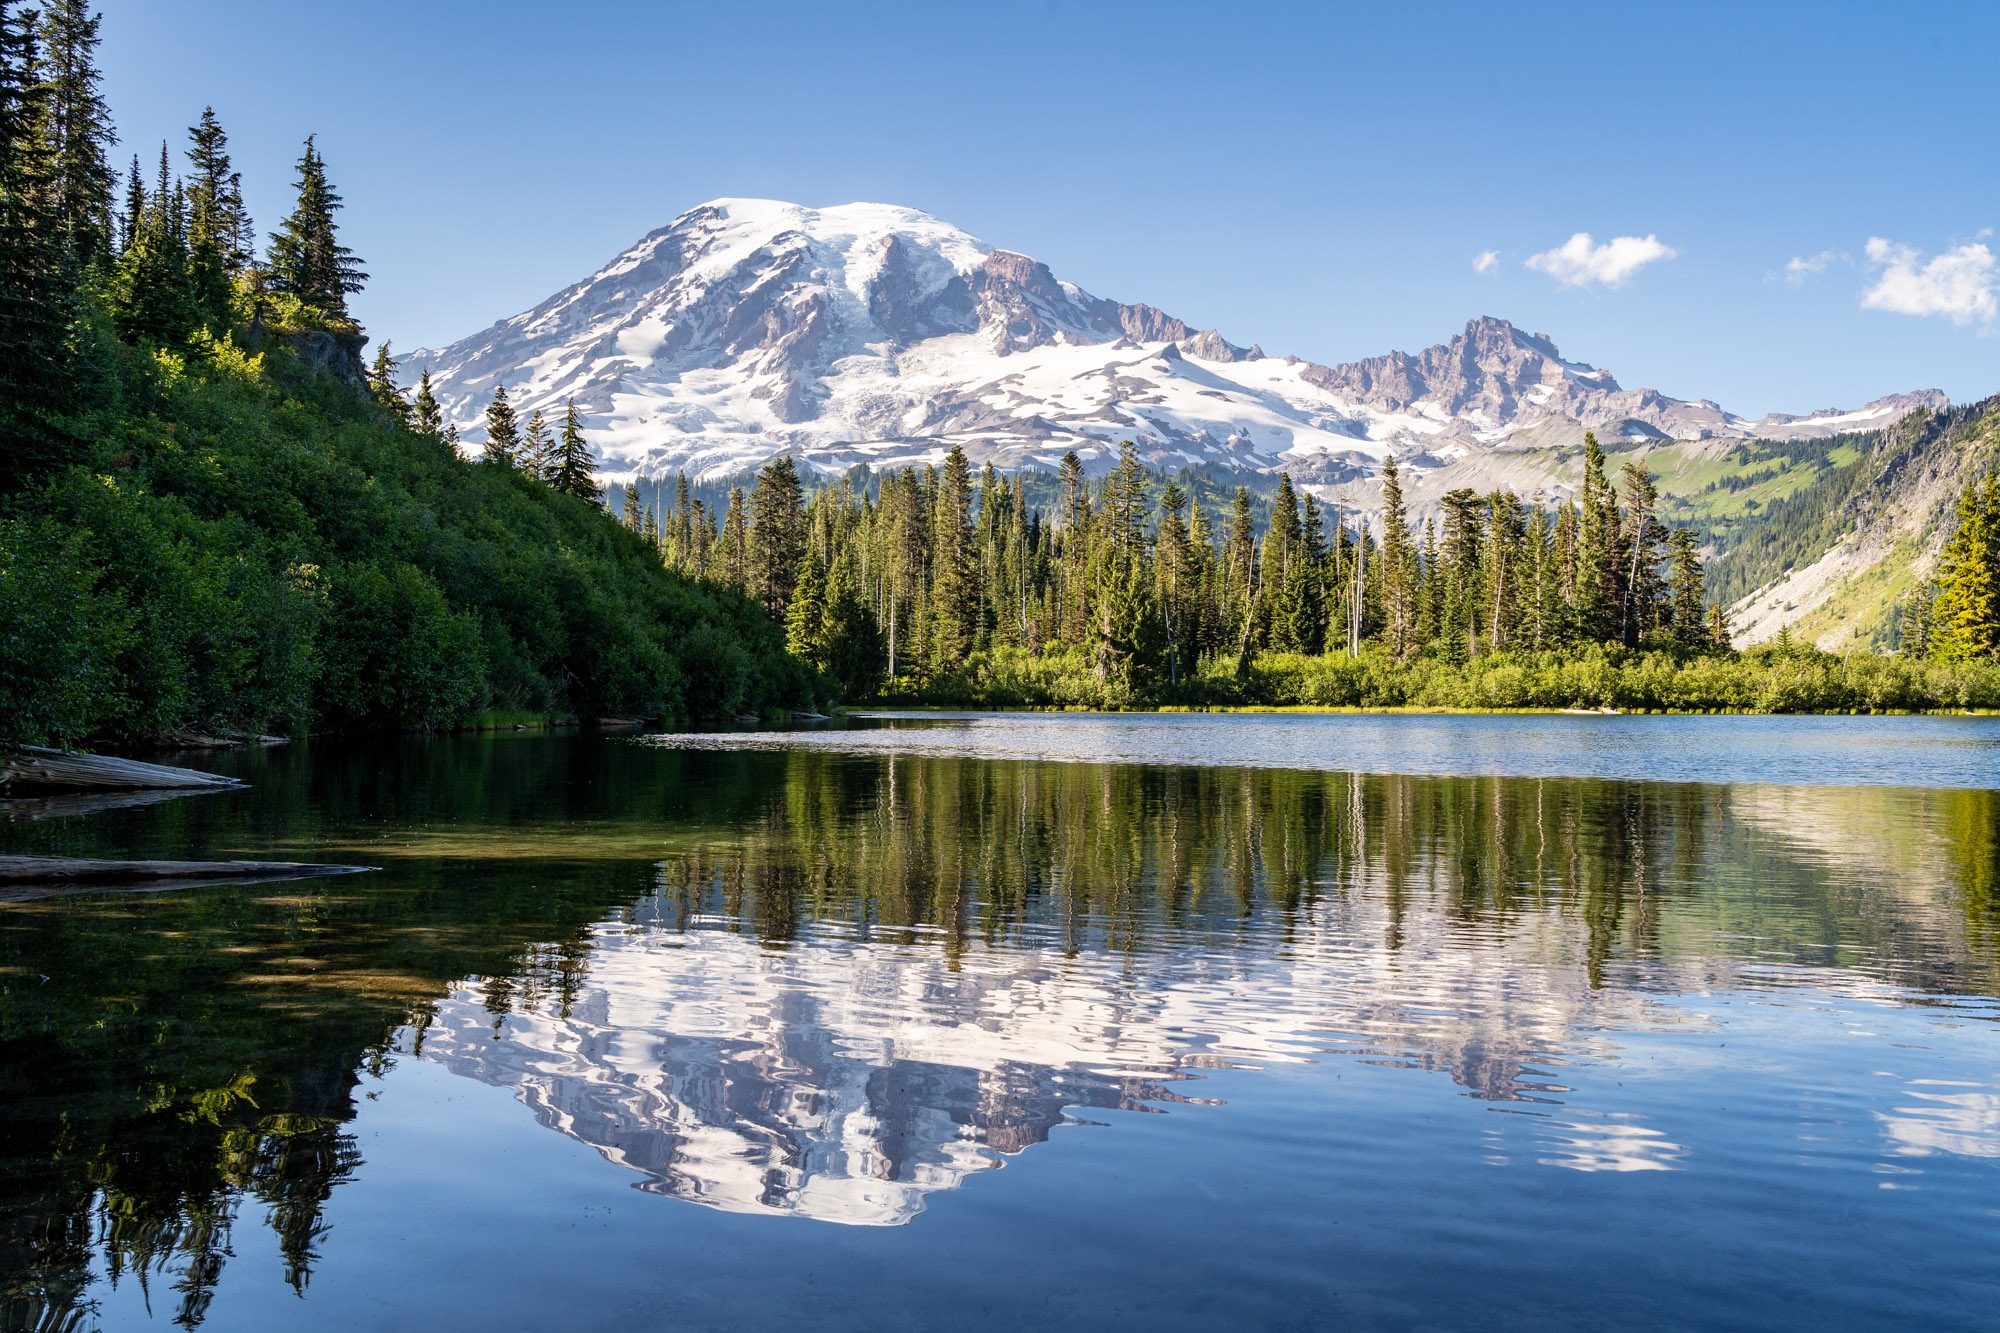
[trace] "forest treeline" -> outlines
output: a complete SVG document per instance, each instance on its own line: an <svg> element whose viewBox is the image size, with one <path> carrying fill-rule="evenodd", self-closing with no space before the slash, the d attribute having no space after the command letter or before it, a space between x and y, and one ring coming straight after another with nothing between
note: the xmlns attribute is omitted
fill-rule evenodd
<svg viewBox="0 0 2000 1333"><path fill-rule="evenodd" d="M1702 556L1694 531L1664 523L1655 481L1640 462L1626 462L1614 484L1595 436L1586 437L1575 495L1551 507L1502 491L1452 490L1420 525L1408 513L1395 460L1385 463L1380 517L1332 513L1282 475L1263 523L1245 487L1222 512L1208 512L1177 481L1150 474L1130 441L1107 476L1091 482L1074 452L1062 459L1053 514L1030 504L1024 478L974 470L957 447L938 465L807 491L791 458L776 458L714 511L679 477L668 494L627 489L622 519L674 568L752 595L785 630L791 651L836 679L845 695L959 704L1634 707L1776 711L2000 706L1999 636L1989 614L1996 569L1986 514L1994 488L1968 490L1968 515L1947 556L1921 654L1835 658L1789 640L1737 654L1722 609L1705 598Z"/></svg>
<svg viewBox="0 0 2000 1333"><path fill-rule="evenodd" d="M83 0L52 0L40 11L0 0L0 740L152 739L191 729L218 733L455 726L496 708L542 714L726 714L809 703L824 690L784 649L782 629L739 593L678 575L602 510L574 418L550 480L463 460L427 392L408 403L396 390L386 345L364 373L361 332L347 305L367 275L338 232L339 197L313 137L298 159L295 206L260 248L221 121L203 109L179 153L162 143L156 164L110 165L116 138L95 66L100 23Z"/></svg>

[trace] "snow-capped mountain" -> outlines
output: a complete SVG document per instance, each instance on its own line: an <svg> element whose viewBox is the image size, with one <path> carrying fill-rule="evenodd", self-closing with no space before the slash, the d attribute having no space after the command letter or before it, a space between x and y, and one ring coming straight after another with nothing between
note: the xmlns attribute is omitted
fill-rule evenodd
<svg viewBox="0 0 2000 1333"><path fill-rule="evenodd" d="M1332 483L1368 477L1391 451L1420 470L1514 445L1568 444L1587 427L1612 436L1804 438L1883 425L1917 407L1944 405L1933 390L1881 399L1856 410L1746 420L1712 404L1621 387L1609 372L1564 359L1548 337L1482 317L1442 345L1330 367L1238 346L1149 306L1097 298L1024 255L996 248L913 208L860 203L822 209L766 200L722 199L691 209L590 276L529 310L442 349L419 351L402 364L408 381L427 368L447 415L476 443L482 409L500 383L523 412L574 397L611 476L724 478L788 450L825 472L936 460L954 443L1002 468L1052 467L1072 448L1097 471L1129 437L1155 465L1218 463Z"/></svg>

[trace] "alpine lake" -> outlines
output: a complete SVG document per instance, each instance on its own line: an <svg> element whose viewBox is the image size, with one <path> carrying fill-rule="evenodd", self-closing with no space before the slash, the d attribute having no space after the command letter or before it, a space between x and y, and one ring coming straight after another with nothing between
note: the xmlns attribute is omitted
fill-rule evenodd
<svg viewBox="0 0 2000 1333"><path fill-rule="evenodd" d="M245 789L136 803L62 802L0 806L0 852L82 856L339 861L377 867L361 875L0 901L0 1327L43 1330L1373 1328L1986 1328L2000 1327L2000 718L889 714L796 730L687 735L529 733L241 750L186 760L245 778Z"/></svg>

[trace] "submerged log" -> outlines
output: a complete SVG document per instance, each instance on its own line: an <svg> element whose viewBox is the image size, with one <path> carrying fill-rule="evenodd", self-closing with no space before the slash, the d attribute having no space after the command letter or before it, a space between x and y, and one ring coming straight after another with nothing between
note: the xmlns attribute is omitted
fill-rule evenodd
<svg viewBox="0 0 2000 1333"><path fill-rule="evenodd" d="M243 786L238 779L217 774L117 757L72 752L13 744L0 749L0 789L101 790L205 789Z"/></svg>
<svg viewBox="0 0 2000 1333"><path fill-rule="evenodd" d="M283 878L357 873L372 869L364 866L276 861L183 861L143 860L129 861L60 857L0 856L0 884L75 882L83 881L106 884L177 880L243 878Z"/></svg>

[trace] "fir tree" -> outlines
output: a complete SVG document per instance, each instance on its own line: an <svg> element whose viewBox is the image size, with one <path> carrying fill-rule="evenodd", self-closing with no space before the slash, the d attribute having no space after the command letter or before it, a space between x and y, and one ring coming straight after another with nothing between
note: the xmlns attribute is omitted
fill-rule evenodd
<svg viewBox="0 0 2000 1333"><path fill-rule="evenodd" d="M1930 654L1939 660L1951 662L1972 661L2000 654L2000 473L1982 486L1969 482L1962 493L1957 512L1958 524L1941 555Z"/></svg>
<svg viewBox="0 0 2000 1333"><path fill-rule="evenodd" d="M484 447L483 460L491 466L515 467L521 451L521 443L518 418L507 396L504 385L496 385L493 398L485 410L484 423L487 436Z"/></svg>
<svg viewBox="0 0 2000 1333"><path fill-rule="evenodd" d="M1614 582L1606 572L1617 567L1613 528L1617 503L1605 473L1605 456L1594 433L1585 433L1584 479L1577 500L1577 531L1571 616L1580 636L1588 642L1601 642L1612 635L1616 598Z"/></svg>
<svg viewBox="0 0 2000 1333"><path fill-rule="evenodd" d="M556 443L542 410L539 406L530 413L524 429L518 465L521 471L534 478L546 482L552 481L556 464Z"/></svg>
<svg viewBox="0 0 2000 1333"><path fill-rule="evenodd" d="M1381 608L1390 651L1399 658L1407 654L1414 643L1418 610L1414 585L1414 557L1410 542L1408 520L1396 457L1390 453L1383 465L1382 512L1383 532L1377 577L1381 592Z"/></svg>
<svg viewBox="0 0 2000 1333"><path fill-rule="evenodd" d="M825 667L827 660L827 591L825 571L818 551L809 546L805 552L794 592L786 612L786 647L792 655L817 667Z"/></svg>
<svg viewBox="0 0 2000 1333"><path fill-rule="evenodd" d="M386 341L380 346L368 373L368 386L371 396L401 424L410 425L413 419L413 408L396 383L390 343ZM432 406L434 411L436 406L433 399Z"/></svg>
<svg viewBox="0 0 2000 1333"><path fill-rule="evenodd" d="M745 497L741 487L732 487L729 492L716 552L716 577L727 586L746 589L749 565L748 526L744 515Z"/></svg>
<svg viewBox="0 0 2000 1333"><path fill-rule="evenodd" d="M101 76L96 64L100 17L90 14L88 0L50 0L40 20L43 131L50 158L49 191L54 218L67 257L80 268L109 260L111 248L114 176L107 153L118 141L99 87Z"/></svg>
<svg viewBox="0 0 2000 1333"><path fill-rule="evenodd" d="M752 514L748 536L749 562L749 587L773 621L783 626L796 582L805 539L803 494L794 459L783 455L767 463L758 473L750 499Z"/></svg>
<svg viewBox="0 0 2000 1333"><path fill-rule="evenodd" d="M289 293L323 317L343 323L348 321L347 296L360 291L367 276L350 250L339 243L334 215L341 207L341 198L329 185L323 160L317 152L314 136L308 136L298 165L297 198L294 210L273 237L268 258L269 282L275 290Z"/></svg>
<svg viewBox="0 0 2000 1333"><path fill-rule="evenodd" d="M192 170L189 194L194 243L212 243L223 272L228 276L244 271L252 261L252 225L242 198L240 174L233 170L226 136L212 107L205 107L197 124L188 128L191 145L187 153Z"/></svg>
<svg viewBox="0 0 2000 1333"><path fill-rule="evenodd" d="M113 266L107 291L108 304L119 333L128 340L173 344L183 341L205 318L195 290L186 241L183 195L171 179L168 150L162 143L157 183L150 203L142 210L131 240Z"/></svg>
<svg viewBox="0 0 2000 1333"><path fill-rule="evenodd" d="M550 485L559 492L595 503L601 502L602 492L594 474L594 460L583 434L579 415L573 398L567 404ZM677 501L684 505L686 500L685 478L683 475Z"/></svg>
<svg viewBox="0 0 2000 1333"><path fill-rule="evenodd" d="M0 0L0 491L16 489L66 458L71 443L53 422L69 405L73 380L66 338L72 307L57 220L50 204L52 161L40 129L48 89L36 79L37 52L32 10L24 10L11 0Z"/></svg>
<svg viewBox="0 0 2000 1333"><path fill-rule="evenodd" d="M427 367L420 374L419 384L411 406L411 426L417 433L442 441L445 437L445 426L440 405L434 394Z"/></svg>
<svg viewBox="0 0 2000 1333"><path fill-rule="evenodd" d="M1705 621L1702 576L1696 536L1692 530L1681 528L1672 531L1670 538L1670 607L1669 628L1674 641L1683 648L1696 649L1710 647L1711 637Z"/></svg>
<svg viewBox="0 0 2000 1333"><path fill-rule="evenodd" d="M934 671L948 670L960 664L971 649L977 601L969 512L971 497L971 470L961 447L953 445L938 481L931 530L932 579L931 584L931 666Z"/></svg>

